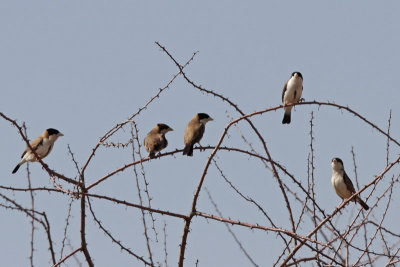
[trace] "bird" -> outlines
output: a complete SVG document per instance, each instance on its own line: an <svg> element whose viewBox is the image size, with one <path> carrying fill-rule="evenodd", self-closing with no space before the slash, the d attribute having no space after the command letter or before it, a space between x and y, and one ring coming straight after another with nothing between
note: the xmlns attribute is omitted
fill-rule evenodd
<svg viewBox="0 0 400 267"><path fill-rule="evenodd" d="M45 158L52 150L55 142L60 136L65 136L57 130L52 128L48 128L38 137L29 143L32 148L41 159ZM13 174L17 172L21 165L27 162L34 162L38 160L30 148L27 146L21 157L21 160L16 166L12 172Z"/></svg>
<svg viewBox="0 0 400 267"><path fill-rule="evenodd" d="M151 159L155 157L155 153L159 152L163 149L167 147L168 143L167 139L165 138L165 134L170 131L174 130L167 125L162 123L157 123L155 127L147 134L144 140L144 145L146 149L149 154L148 157Z"/></svg>
<svg viewBox="0 0 400 267"><path fill-rule="evenodd" d="M208 114L204 113L197 113L186 126L184 134L184 144L185 146L183 151L183 155L192 156L193 156L193 148L194 144L199 143L203 136L205 129L205 127L206 123L213 120Z"/></svg>
<svg viewBox="0 0 400 267"><path fill-rule="evenodd" d="M343 161L339 158L333 158L331 163L332 167L332 174L331 183L337 194L342 200L346 199L350 197L356 192L354 188L353 184L350 179L346 173L344 169ZM357 195L353 200L354 202L358 202L365 210L369 210L369 206Z"/></svg>
<svg viewBox="0 0 400 267"><path fill-rule="evenodd" d="M293 107L294 106L286 106L289 104L293 104L298 103L301 99L301 97L303 89L303 77L301 73L299 72L293 72L290 79L286 82L283 88L282 96L282 100L284 108L284 116L282 122L282 124L290 124L291 120L291 111Z"/></svg>

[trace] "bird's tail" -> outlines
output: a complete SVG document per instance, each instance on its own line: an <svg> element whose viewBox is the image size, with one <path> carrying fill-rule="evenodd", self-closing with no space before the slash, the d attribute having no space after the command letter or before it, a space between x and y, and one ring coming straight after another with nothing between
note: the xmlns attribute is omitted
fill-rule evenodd
<svg viewBox="0 0 400 267"><path fill-rule="evenodd" d="M193 156L193 145L187 144L189 145L185 145L185 147L183 151L183 155L192 156Z"/></svg>
<svg viewBox="0 0 400 267"><path fill-rule="evenodd" d="M362 200L360 199L362 198L357 197L357 202L366 210L370 209L369 208L369 206Z"/></svg>
<svg viewBox="0 0 400 267"><path fill-rule="evenodd" d="M14 169L13 168L12 174L15 174L18 170L22 164L20 162L19 165L18 163Z"/></svg>
<svg viewBox="0 0 400 267"><path fill-rule="evenodd" d="M282 122L282 124L290 124L291 120L291 111L285 111L284 116Z"/></svg>

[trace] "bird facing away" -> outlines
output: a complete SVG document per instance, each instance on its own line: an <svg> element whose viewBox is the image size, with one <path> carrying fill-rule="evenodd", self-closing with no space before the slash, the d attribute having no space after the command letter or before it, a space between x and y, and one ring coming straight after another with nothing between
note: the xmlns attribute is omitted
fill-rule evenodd
<svg viewBox="0 0 400 267"><path fill-rule="evenodd" d="M144 145L146 149L149 153L149 158L152 158L151 159L155 157L155 153L159 152L163 149L167 147L168 143L167 139L165 138L165 134L170 131L174 130L167 125L162 123L158 123L147 135L144 140Z"/></svg>
<svg viewBox="0 0 400 267"><path fill-rule="evenodd" d="M194 144L199 143L203 136L205 129L205 127L206 123L213 120L208 114L202 113L197 113L187 125L185 129L184 136L184 142L185 146L183 151L183 155L192 156L193 156L193 148Z"/></svg>
<svg viewBox="0 0 400 267"><path fill-rule="evenodd" d="M41 136L38 137L29 143L32 148L41 159L45 158L51 151L53 147L55 142L59 137L64 135L57 130L52 128L49 128L44 131ZM21 165L28 161L31 162L38 161L33 152L32 152L28 146L23 153L21 157L21 161L17 165L12 172L13 174L17 172Z"/></svg>
<svg viewBox="0 0 400 267"><path fill-rule="evenodd" d="M339 158L333 158L331 163L332 167L332 175L331 182L338 196L344 200L350 197L356 192L352 183L350 179L344 170L344 166L342 160ZM365 210L369 210L369 206L357 195L353 200L354 202L358 202Z"/></svg>
<svg viewBox="0 0 400 267"><path fill-rule="evenodd" d="M284 108L284 116L282 122L282 124L290 124L291 120L291 111L293 107L294 106L286 106L289 104L294 104L299 102L300 101L303 89L303 78L301 73L299 72L293 72L291 78L285 83L282 94L282 100Z"/></svg>

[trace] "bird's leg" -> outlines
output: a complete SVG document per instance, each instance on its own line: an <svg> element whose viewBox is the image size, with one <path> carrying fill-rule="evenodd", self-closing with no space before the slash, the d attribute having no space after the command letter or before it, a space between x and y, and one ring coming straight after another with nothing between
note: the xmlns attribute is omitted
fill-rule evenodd
<svg viewBox="0 0 400 267"><path fill-rule="evenodd" d="M357 198L353 198L352 202L353 200L353 202L357 202ZM349 199L353 196L348 197L350 198L346 198Z"/></svg>
<svg viewBox="0 0 400 267"><path fill-rule="evenodd" d="M344 203L345 199L341 199L341 201L339 205L340 206ZM339 212L342 216L342 211L340 210L339 211Z"/></svg>
<svg viewBox="0 0 400 267"><path fill-rule="evenodd" d="M300 98L298 102L296 103L300 103L305 101L305 99L304 98ZM296 111L296 106L294 106L294 110Z"/></svg>
<svg viewBox="0 0 400 267"><path fill-rule="evenodd" d="M200 143L199 141L198 143L200 150L201 151L205 151L205 147L204 149Z"/></svg>

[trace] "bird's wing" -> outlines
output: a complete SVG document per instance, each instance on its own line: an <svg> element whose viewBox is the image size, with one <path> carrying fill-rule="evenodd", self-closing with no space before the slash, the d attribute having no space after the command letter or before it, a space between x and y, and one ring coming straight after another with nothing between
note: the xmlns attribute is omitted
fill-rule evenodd
<svg viewBox="0 0 400 267"><path fill-rule="evenodd" d="M156 131L152 131L148 133L144 141L144 144L147 151L154 150L158 151L166 147L167 143L166 137Z"/></svg>
<svg viewBox="0 0 400 267"><path fill-rule="evenodd" d="M202 137L204 133L205 128L204 125L199 122L194 121L190 121L185 130L184 139L184 140L185 145L193 145L198 142L199 142Z"/></svg>
<svg viewBox="0 0 400 267"><path fill-rule="evenodd" d="M144 139L143 143L144 143L145 148L147 148L147 143L148 135L149 135L148 133Z"/></svg>
<svg viewBox="0 0 400 267"><path fill-rule="evenodd" d="M40 136L38 137L31 142L30 145L32 148L32 149L36 151L42 144L43 146L43 138L44 137ZM30 150L28 146L23 153L21 157L22 158L23 158L25 154L26 154L28 150Z"/></svg>
<svg viewBox="0 0 400 267"><path fill-rule="evenodd" d="M144 144L146 149L148 150L152 150L154 146L155 141L156 142L155 138L156 140L156 136L152 131L150 132L149 132L144 140Z"/></svg>
<svg viewBox="0 0 400 267"><path fill-rule="evenodd" d="M198 127L194 133L193 137L193 141L192 144L199 143L202 138L205 131L205 127L204 125L200 123L199 127Z"/></svg>
<svg viewBox="0 0 400 267"><path fill-rule="evenodd" d="M159 151L165 148L166 146L167 148L168 142L164 135L160 135L159 137L155 139L154 145L154 149L158 151Z"/></svg>
<svg viewBox="0 0 400 267"><path fill-rule="evenodd" d="M21 157L22 159L26 153L28 149L27 147L22 154Z"/></svg>
<svg viewBox="0 0 400 267"><path fill-rule="evenodd" d="M287 89L287 87L288 81L287 81L284 86L283 88L282 95L282 102L283 104L284 100L285 93Z"/></svg>
<svg viewBox="0 0 400 267"><path fill-rule="evenodd" d="M184 136L184 144L187 145L192 143L194 133L196 129L196 123L191 120L187 125L185 129Z"/></svg>
<svg viewBox="0 0 400 267"><path fill-rule="evenodd" d="M353 194L355 193L355 190L353 185L350 179L347 175L345 171L344 173L344 181L348 190Z"/></svg>

